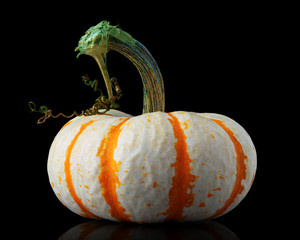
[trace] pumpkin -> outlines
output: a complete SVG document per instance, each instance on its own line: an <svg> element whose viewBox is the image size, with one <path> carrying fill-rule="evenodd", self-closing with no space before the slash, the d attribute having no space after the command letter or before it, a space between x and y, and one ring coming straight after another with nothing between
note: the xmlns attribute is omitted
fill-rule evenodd
<svg viewBox="0 0 300 240"><path fill-rule="evenodd" d="M144 100L143 115L133 116L114 109L98 114L82 114L68 121L55 137L50 149L47 166L50 183L58 199L68 208L75 213L88 218L144 223L154 223L172 221L192 221L215 218L223 215L237 206L246 195L252 184L256 169L256 151L249 135L237 122L220 114L177 111L168 113L164 112L164 91L162 78L157 64L147 49L130 35L105 21L90 28L80 40L77 49L82 54L86 54L95 58L102 72L110 99L112 95L112 85L105 63L106 53L110 50L118 51L132 61L139 71L144 84Z"/></svg>

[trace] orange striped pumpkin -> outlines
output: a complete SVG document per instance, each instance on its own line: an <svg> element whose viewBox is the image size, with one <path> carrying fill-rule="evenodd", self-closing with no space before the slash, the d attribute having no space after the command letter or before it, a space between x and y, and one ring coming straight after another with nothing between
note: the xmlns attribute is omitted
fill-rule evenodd
<svg viewBox="0 0 300 240"><path fill-rule="evenodd" d="M245 197L251 186L256 172L256 152L250 137L240 125L228 117L218 114L186 112L182 111L168 113L164 112L164 97L163 84L160 72L153 58L146 48L121 30L117 30L106 22L102 22L87 31L85 36L80 40L79 49L82 53L93 56L99 65L105 80L109 79L102 59L103 51L114 50L118 51L130 59L138 69L144 83L144 115L134 116L113 109L102 115L78 116L67 123L56 136L51 146L48 161L48 171L50 182L56 195L64 205L77 214L90 218L102 218L114 221L123 221L145 223L153 223L169 221L192 221L216 218L232 210Z"/></svg>
<svg viewBox="0 0 300 240"><path fill-rule="evenodd" d="M115 221L129 221L143 223L149 223L169 221L191 221L214 218L223 215L235 207L243 199L250 188L255 174L256 166L256 154L252 141L244 129L234 121L222 115L205 113L181 112L166 113L162 112L149 113L134 117L116 110L112 110L104 115L98 115L77 117L66 124L56 136L50 150L48 162L48 171L51 184L56 195L64 205L79 215L91 218L103 218Z"/></svg>

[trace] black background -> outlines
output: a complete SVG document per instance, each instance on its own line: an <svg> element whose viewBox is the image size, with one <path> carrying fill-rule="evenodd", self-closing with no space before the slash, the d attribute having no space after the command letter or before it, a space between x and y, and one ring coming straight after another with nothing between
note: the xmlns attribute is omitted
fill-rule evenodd
<svg viewBox="0 0 300 240"><path fill-rule="evenodd" d="M103 81L95 61L90 56L81 56L78 60L74 51L79 39L89 27L107 19L113 25L118 25L148 48L160 67L164 80L167 112L175 111L212 112L223 114L235 120L245 128L251 137L256 147L258 159L258 165L256 177L252 187L246 198L230 213L213 221L220 223L236 234L239 239L269 239L280 232L289 232L284 224L287 218L286 187L285 178L290 174L283 171L283 163L289 158L282 158L280 151L282 141L278 140L278 134L286 131L288 125L283 129L278 114L288 115L284 101L290 97L290 104L294 97L291 93L284 97L287 88L295 88L294 78L287 77L289 71L285 64L289 60L285 55L289 47L286 43L288 31L283 9L278 6L239 6L219 5L209 6L170 4L165 6L149 5L125 8L119 5L114 8L100 5L74 3L69 7L46 5L40 6L19 6L20 12L13 12L11 18L18 21L10 26L13 44L10 44L8 61L13 67L4 71L15 81L6 81L12 100L5 98L5 105L13 116L10 122L14 124L14 132L7 137L8 151L15 156L10 162L14 177L12 186L7 186L12 192L5 202L10 211L8 225L17 225L23 229L22 234L30 239L58 239L64 232L80 223L90 221L72 213L61 204L54 194L49 183L46 166L49 148L56 134L67 120L63 118L50 119L40 126L35 124L40 115L27 112L27 104L30 100L53 109L54 113L62 112L67 114L90 107L98 95L81 83L81 76L85 74ZM142 83L138 73L129 60L115 52L108 52L108 68L110 75L117 77L124 94L120 102L120 110L138 116L142 111ZM13 236L19 232L14 231L9 233ZM285 173L279 174L280 169ZM9 104L16 100L16 104Z"/></svg>

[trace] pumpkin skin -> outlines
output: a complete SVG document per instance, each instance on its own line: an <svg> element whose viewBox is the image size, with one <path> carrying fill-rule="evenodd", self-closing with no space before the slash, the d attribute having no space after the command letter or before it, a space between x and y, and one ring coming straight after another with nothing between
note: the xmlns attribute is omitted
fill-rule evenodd
<svg viewBox="0 0 300 240"><path fill-rule="evenodd" d="M256 171L256 152L250 137L240 125L228 117L218 114L186 112L152 112L133 117L125 113L115 110L110 110L107 114L76 117L67 123L56 136L51 146L48 159L48 174L51 185L56 195L63 204L75 213L88 218L102 218L114 221L129 221L141 223L154 223L170 221L194 221L219 217L236 207L245 196L251 187Z"/></svg>

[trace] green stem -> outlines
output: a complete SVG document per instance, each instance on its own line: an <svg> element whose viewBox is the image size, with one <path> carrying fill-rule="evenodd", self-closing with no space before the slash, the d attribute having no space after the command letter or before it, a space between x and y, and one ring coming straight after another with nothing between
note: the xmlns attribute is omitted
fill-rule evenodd
<svg viewBox="0 0 300 240"><path fill-rule="evenodd" d="M100 69L105 82L106 87L108 94L108 98L110 99L113 95L112 85L110 79L107 69L107 67L104 60L105 58L102 53L100 56L100 54L98 55L92 55L96 61Z"/></svg>
<svg viewBox="0 0 300 240"><path fill-rule="evenodd" d="M144 101L143 104L143 113L161 111L165 111L165 100L163 79L158 66L151 54L143 45L133 38L127 33L114 26L109 25L108 21L104 21L89 29L84 36L80 39L78 47L75 49L81 52L77 55L86 54L94 57L98 64L102 73L107 89L109 97L112 94L111 83L106 67L105 60L106 55L109 50L114 50L120 53L129 59L136 67L139 72L143 82Z"/></svg>
<svg viewBox="0 0 300 240"><path fill-rule="evenodd" d="M118 40L119 39L112 39L108 44L108 49L117 51L129 59L136 67L139 72L143 82L143 93L144 97L143 108L143 113L146 113L160 111L165 111L165 102L163 80L160 71L154 59L148 50L140 43L136 41L135 45L128 44Z"/></svg>

